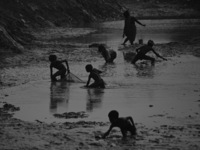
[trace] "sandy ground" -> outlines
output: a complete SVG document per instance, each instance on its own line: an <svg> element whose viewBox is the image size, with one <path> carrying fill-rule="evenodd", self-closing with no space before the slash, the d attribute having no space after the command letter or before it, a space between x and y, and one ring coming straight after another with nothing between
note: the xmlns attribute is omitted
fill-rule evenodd
<svg viewBox="0 0 200 150"><path fill-rule="evenodd" d="M182 118L180 118L189 124L177 125L170 125L166 124L158 127L148 127L140 123L136 123L137 130L138 134L135 139L129 137L125 140L122 139L120 132L116 128L108 138L104 139L99 138L106 131L109 126L109 122L102 122L82 121L74 123L47 123L37 120L33 122L29 122L13 118L13 114L16 111L20 111L17 107L6 103L4 101L12 92L9 87L21 85L31 81L44 80L49 79L48 55L55 52L60 57L69 59L69 61L79 62L80 60L84 60L84 63L101 59L89 50L87 44L74 45L72 40L69 44L65 39L67 35L74 36L80 35L95 31L90 29L64 29L60 28L56 30L48 30L44 32L35 32L35 37L41 37L30 46L30 50L25 51L23 55L18 55L3 61L6 67L1 70L1 80L0 107L1 105L0 113L0 150L15 149L27 149L25 150L34 149L38 150L53 149L51 150L58 149L62 150L71 149L92 149L121 149L127 150L128 149L154 149L187 150L200 150L200 130L199 111L195 112L195 114ZM190 39L183 43L177 42L165 44L158 44L157 47L164 56L170 58L184 54L196 55L198 58L200 55L199 51L200 47L200 38ZM51 38L51 36L58 40L52 42ZM199 105L200 100L196 99L196 105ZM155 116L151 117L162 117L162 113ZM200 89L195 89L194 92L199 93ZM80 55L81 51L85 53L85 55ZM173 120L174 116L169 116ZM56 50L61 48L61 51ZM70 34L65 35L67 32ZM33 72L30 70L36 70ZM148 107L154 107L152 105Z"/></svg>

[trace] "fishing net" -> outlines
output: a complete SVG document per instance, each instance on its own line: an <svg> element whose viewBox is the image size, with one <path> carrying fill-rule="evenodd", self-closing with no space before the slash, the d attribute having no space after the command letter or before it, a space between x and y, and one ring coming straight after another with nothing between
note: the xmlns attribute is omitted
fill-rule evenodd
<svg viewBox="0 0 200 150"><path fill-rule="evenodd" d="M65 81L66 80L68 82L81 83L85 83L85 82L72 73L71 72L67 74L66 75Z"/></svg>

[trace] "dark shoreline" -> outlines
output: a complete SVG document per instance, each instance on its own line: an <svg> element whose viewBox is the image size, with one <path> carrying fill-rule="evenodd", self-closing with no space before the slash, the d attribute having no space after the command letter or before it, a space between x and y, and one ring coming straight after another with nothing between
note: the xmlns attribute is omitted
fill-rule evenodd
<svg viewBox="0 0 200 150"><path fill-rule="evenodd" d="M144 17L136 17L137 19L144 20L158 20L173 19L200 19L200 16L153 16L155 17L150 16L146 16Z"/></svg>

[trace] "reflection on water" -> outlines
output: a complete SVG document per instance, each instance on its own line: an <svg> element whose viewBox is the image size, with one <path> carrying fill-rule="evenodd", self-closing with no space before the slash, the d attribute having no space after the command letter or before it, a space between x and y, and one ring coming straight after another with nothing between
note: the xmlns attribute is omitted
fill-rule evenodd
<svg viewBox="0 0 200 150"><path fill-rule="evenodd" d="M83 102L87 103L86 104L86 106L87 107L83 108L85 112L85 108L88 113L89 112L92 112L93 110L101 107L101 103L103 99L104 91L104 89L85 88L81 88L74 83L72 84L65 82L52 82L50 86L50 105L49 110L52 114L64 112L75 111L75 107L80 110L79 106L83 106ZM84 95L86 91L86 100L83 99L83 93ZM64 111L59 111L62 109ZM70 89L71 87L71 91Z"/></svg>
<svg viewBox="0 0 200 150"><path fill-rule="evenodd" d="M113 61L113 63L105 63L102 65L100 65L100 69L103 71L102 76L111 77L111 76L115 76L117 72L116 71L116 65Z"/></svg>
<svg viewBox="0 0 200 150"><path fill-rule="evenodd" d="M67 108L68 103L69 99L69 88L70 84L67 82L51 82L50 93L50 112L52 113L56 113L57 111L57 109L58 105L62 105L62 106Z"/></svg>
<svg viewBox="0 0 200 150"><path fill-rule="evenodd" d="M136 70L137 70L137 75L136 73L137 77L144 78L153 78L155 74L154 70L154 66L150 66L152 65L145 62L141 62L143 63L137 64L134 65Z"/></svg>
<svg viewBox="0 0 200 150"><path fill-rule="evenodd" d="M87 103L86 110L90 112L92 112L94 108L99 108L101 107L101 103L103 99L104 89L101 89L97 88L99 89L88 88L87 91L88 95L87 96Z"/></svg>

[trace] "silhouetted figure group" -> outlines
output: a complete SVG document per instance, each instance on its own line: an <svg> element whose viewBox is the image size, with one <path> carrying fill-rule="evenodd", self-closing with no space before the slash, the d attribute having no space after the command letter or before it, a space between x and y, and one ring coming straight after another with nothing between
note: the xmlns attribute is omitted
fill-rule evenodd
<svg viewBox="0 0 200 150"><path fill-rule="evenodd" d="M115 110L112 110L108 115L109 119L111 123L110 127L106 133L102 136L104 138L108 136L111 130L115 127L119 127L124 138L126 138L128 130L134 137L136 134L136 128L134 123L132 117L119 117L119 113ZM67 60L60 60L62 61L57 60L57 56L55 55L50 55L49 58L50 63L51 61L50 68L50 76L52 81L57 81L57 78L59 75L61 80L64 79L67 72L70 73L69 68ZM132 46L133 45L135 40L136 34L136 27L135 23L137 23L142 26L146 26L140 22L134 17L130 15L129 11L125 11L124 14L125 21L124 24L123 37L125 37L125 39L122 45L125 45L128 40ZM158 57L162 58L163 60L167 60L167 59L158 54L153 48L154 44L153 40L149 40L147 44L140 47L136 49L136 55L134 55L131 61L132 64L134 64L139 60L150 60L152 65L154 65L156 59L147 55L148 52L152 52ZM100 75L103 72L95 68L90 64L85 65L85 70L89 73L87 82L85 86L85 87L90 88L105 88L105 83L103 79L102 79ZM116 51L112 50L107 50L104 44L95 44L93 45L88 46L91 47L96 47L98 48L98 52L101 54L104 59L106 63L112 63L116 59L117 55ZM57 72L53 74L53 68L57 69L58 71ZM90 84L91 79L95 80L94 81L94 82ZM63 64L65 62L66 66Z"/></svg>

